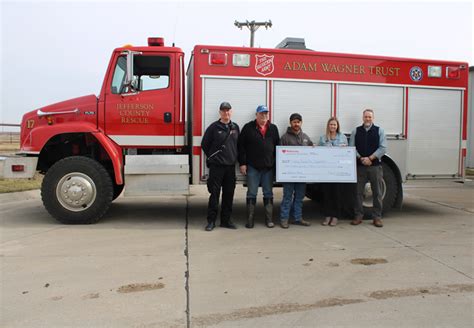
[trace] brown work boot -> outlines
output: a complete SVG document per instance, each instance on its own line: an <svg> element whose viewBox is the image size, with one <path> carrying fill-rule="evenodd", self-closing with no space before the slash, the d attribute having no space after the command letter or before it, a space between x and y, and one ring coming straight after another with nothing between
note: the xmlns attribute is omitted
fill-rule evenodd
<svg viewBox="0 0 474 328"><path fill-rule="evenodd" d="M357 216L351 221L351 225L358 225L362 223L363 221L362 219L364 218L361 216Z"/></svg>
<svg viewBox="0 0 474 328"><path fill-rule="evenodd" d="M311 224L311 223L307 221L302 218L300 220L296 220L292 221L292 224L297 225L306 226L310 226Z"/></svg>
<svg viewBox="0 0 474 328"><path fill-rule="evenodd" d="M290 228L289 227L288 220L281 220L280 223L281 228L286 229Z"/></svg>
<svg viewBox="0 0 474 328"><path fill-rule="evenodd" d="M380 217L377 217L373 219L373 225L376 227L383 227L383 223Z"/></svg>

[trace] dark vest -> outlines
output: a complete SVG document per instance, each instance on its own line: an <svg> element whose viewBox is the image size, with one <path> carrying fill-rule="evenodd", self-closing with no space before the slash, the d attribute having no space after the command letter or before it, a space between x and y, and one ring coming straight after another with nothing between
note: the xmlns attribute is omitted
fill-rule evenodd
<svg viewBox="0 0 474 328"><path fill-rule="evenodd" d="M358 127L357 127L355 139L355 145L358 152L362 157L367 157L371 155L379 148L380 140L379 131L379 127L374 125L367 131L366 130L363 125ZM380 165L380 162L377 158L372 165Z"/></svg>

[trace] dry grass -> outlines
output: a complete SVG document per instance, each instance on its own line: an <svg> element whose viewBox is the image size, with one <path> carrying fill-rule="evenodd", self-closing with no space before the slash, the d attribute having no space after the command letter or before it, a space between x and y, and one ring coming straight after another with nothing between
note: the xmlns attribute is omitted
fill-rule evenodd
<svg viewBox="0 0 474 328"><path fill-rule="evenodd" d="M41 185L43 179L43 175L36 173L34 177L30 179L0 179L0 193L4 193L15 192L30 190L39 189Z"/></svg>
<svg viewBox="0 0 474 328"><path fill-rule="evenodd" d="M0 142L0 154L14 154L18 152L19 150L19 145L17 144L1 144Z"/></svg>
<svg viewBox="0 0 474 328"><path fill-rule="evenodd" d="M15 142L10 142L2 140L0 140L0 154L13 154L19 151L20 147L19 141Z"/></svg>

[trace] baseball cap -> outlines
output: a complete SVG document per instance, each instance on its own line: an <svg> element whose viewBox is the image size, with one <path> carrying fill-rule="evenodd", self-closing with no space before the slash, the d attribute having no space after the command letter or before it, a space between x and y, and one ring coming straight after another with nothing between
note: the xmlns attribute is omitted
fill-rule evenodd
<svg viewBox="0 0 474 328"><path fill-rule="evenodd" d="M256 113L268 112L269 111L267 107L264 105L259 105L256 109Z"/></svg>
<svg viewBox="0 0 474 328"><path fill-rule="evenodd" d="M290 122L294 120L297 120L302 121L302 116L298 113L294 113L290 115Z"/></svg>
<svg viewBox="0 0 474 328"><path fill-rule="evenodd" d="M219 109L222 110L226 109L230 109L232 108L229 102L222 102L220 105Z"/></svg>

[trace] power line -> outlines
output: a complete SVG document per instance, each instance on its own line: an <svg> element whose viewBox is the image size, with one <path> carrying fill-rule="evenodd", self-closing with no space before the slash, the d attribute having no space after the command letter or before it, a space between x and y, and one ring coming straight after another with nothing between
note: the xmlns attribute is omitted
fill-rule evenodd
<svg viewBox="0 0 474 328"><path fill-rule="evenodd" d="M237 19L234 23L235 26L241 29L243 28L241 27L247 27L250 31L251 32L250 37L250 47L254 47L254 34L257 29L262 26L263 26L267 29L272 27L272 23L271 20L263 22L257 22L253 21L249 22L247 19L245 22L238 22Z"/></svg>

